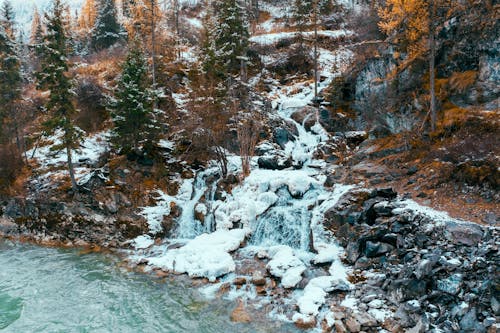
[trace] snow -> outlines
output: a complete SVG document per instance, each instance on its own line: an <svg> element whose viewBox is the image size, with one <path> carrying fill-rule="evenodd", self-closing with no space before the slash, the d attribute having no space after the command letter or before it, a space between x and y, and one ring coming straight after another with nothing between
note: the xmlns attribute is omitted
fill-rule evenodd
<svg viewBox="0 0 500 333"><path fill-rule="evenodd" d="M75 165L77 165L81 162L85 162L88 164L94 164L98 162L99 158L105 151L109 150L109 131L104 131L85 137L79 150L73 151L72 158ZM27 152L27 155L31 158L35 158L42 168L46 168L64 165L67 161L66 150L53 151L54 146L61 144L61 137L62 133L59 131L52 136L43 139L50 144L32 149Z"/></svg>
<svg viewBox="0 0 500 333"><path fill-rule="evenodd" d="M143 235L136 237L133 241L133 245L135 248L136 249L145 249L150 247L154 244L154 240L148 235Z"/></svg>
<svg viewBox="0 0 500 333"><path fill-rule="evenodd" d="M379 322L381 323L385 321L385 319L392 316L392 312L386 309L369 309L367 312L374 318Z"/></svg>
<svg viewBox="0 0 500 333"><path fill-rule="evenodd" d="M281 40L286 39L290 39L295 38L298 33L293 31L289 31L285 32L269 33L265 34L257 35L250 37L249 41L257 44L264 45L271 45L276 43ZM351 30L322 30L318 31L318 35L321 36L336 39L344 37L349 37L354 34ZM314 31L303 32L303 36L310 38L314 36Z"/></svg>
<svg viewBox="0 0 500 333"><path fill-rule="evenodd" d="M284 288L293 288L301 281L302 277L302 273L306 270L306 266L304 264L299 258L294 255L293 249L288 246L280 246L273 248L269 251L277 251L271 256L272 260L266 265L272 275L276 276L281 278L281 283Z"/></svg>
<svg viewBox="0 0 500 333"><path fill-rule="evenodd" d="M357 307L358 301L356 298L349 296L348 296L341 302L341 306L355 310L357 310Z"/></svg>
<svg viewBox="0 0 500 333"><path fill-rule="evenodd" d="M471 223L466 221L461 220L450 217L448 213L443 211L439 211L426 206L421 205L413 200L409 199L399 201L398 205L401 207L396 208L394 211L395 214L399 214L403 213L407 211L412 211L424 215L428 217L438 225L448 222L452 221L458 223Z"/></svg>
<svg viewBox="0 0 500 333"><path fill-rule="evenodd" d="M167 194L160 190L156 192L158 196L156 200L156 204L154 206L142 207L139 214L145 217L147 221L149 227L149 231L154 234L160 232L162 229L162 224L164 217L170 215L170 204L173 200L173 198Z"/></svg>
<svg viewBox="0 0 500 333"><path fill-rule="evenodd" d="M16 14L15 20L24 32L26 37L28 37L30 32L31 24L33 17L33 12L36 5L40 14L43 11L48 11L51 7L52 0L11 0L14 10ZM84 0L66 0L65 3L70 6L72 14L76 10L80 11Z"/></svg>
<svg viewBox="0 0 500 333"><path fill-rule="evenodd" d="M217 278L235 270L235 263L229 252L234 251L239 248L246 236L248 231L243 229L234 229L229 231L216 231L210 234L203 234L191 240L184 246L178 249L169 250L162 256L150 258L148 260L149 265L172 271L179 273L186 273L191 277L204 277L209 279L213 283Z"/></svg>
<svg viewBox="0 0 500 333"><path fill-rule="evenodd" d="M304 289L304 292L302 296L298 298L297 303L300 313L304 315L318 315L320 307L326 302L326 297L327 293L337 289L345 291L349 289L350 285L345 281L340 280L333 276L322 276L311 279Z"/></svg>

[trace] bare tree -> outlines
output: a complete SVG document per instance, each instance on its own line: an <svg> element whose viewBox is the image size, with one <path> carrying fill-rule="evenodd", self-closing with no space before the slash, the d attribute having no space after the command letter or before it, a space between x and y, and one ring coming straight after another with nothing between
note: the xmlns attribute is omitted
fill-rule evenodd
<svg viewBox="0 0 500 333"><path fill-rule="evenodd" d="M240 147L240 155L242 163L242 177L244 178L250 174L251 164L251 160L254 155L255 147L258 141L260 122L251 118L240 121L237 130L238 139Z"/></svg>

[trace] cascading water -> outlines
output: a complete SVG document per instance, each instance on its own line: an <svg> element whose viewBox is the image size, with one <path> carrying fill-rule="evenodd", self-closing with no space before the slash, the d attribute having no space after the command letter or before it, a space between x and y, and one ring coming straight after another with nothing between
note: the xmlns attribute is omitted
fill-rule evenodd
<svg viewBox="0 0 500 333"><path fill-rule="evenodd" d="M178 226L175 235L176 238L191 239L205 232L209 233L213 231L213 215L209 211L215 192L215 183L208 187L207 182L208 178L217 174L218 169L214 168L208 168L197 173L192 185L190 199L183 203L181 216L178 219ZM205 204L202 207L207 218L203 224L195 218L195 210L197 205L200 205L200 199L208 193L208 197Z"/></svg>

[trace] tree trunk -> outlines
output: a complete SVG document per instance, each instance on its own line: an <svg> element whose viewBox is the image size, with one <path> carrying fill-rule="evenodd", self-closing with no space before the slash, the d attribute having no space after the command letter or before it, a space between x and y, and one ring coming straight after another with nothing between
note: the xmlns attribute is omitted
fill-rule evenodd
<svg viewBox="0 0 500 333"><path fill-rule="evenodd" d="M152 48L151 52L152 62L152 84L154 89L156 89L156 69L155 56L156 58L155 49L156 44L155 35L155 0L151 0L151 18L152 40ZM153 96L153 107L155 110L157 106L157 102L155 96Z"/></svg>
<svg viewBox="0 0 500 333"><path fill-rule="evenodd" d="M430 97L430 109L431 127L431 131L436 131L437 115L436 99L435 84L435 54L436 50L435 39L435 30L434 23L436 11L435 1L431 0L430 3L429 31L429 43L430 53L429 57Z"/></svg>
<svg viewBox="0 0 500 333"><path fill-rule="evenodd" d="M74 193L77 193L78 189L74 173L74 169L72 159L72 154L71 149L68 144L67 146L66 144L67 161L69 173L71 181L72 189Z"/></svg>
<svg viewBox="0 0 500 333"><path fill-rule="evenodd" d="M317 103L318 101L318 50L317 46L318 34L317 17L318 9L318 0L315 0L313 6L314 14L313 12L314 26L314 102Z"/></svg>

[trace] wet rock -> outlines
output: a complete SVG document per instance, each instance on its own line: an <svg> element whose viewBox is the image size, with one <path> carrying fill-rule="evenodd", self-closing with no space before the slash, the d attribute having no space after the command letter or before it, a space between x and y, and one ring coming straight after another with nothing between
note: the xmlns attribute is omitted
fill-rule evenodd
<svg viewBox="0 0 500 333"><path fill-rule="evenodd" d="M316 318L313 316L300 316L294 320L294 323L297 328L304 330L312 329L312 328L316 327Z"/></svg>
<svg viewBox="0 0 500 333"><path fill-rule="evenodd" d="M316 122L316 116L317 108L311 107L312 106L307 106L295 112L290 117L298 123L304 126L304 128L309 132Z"/></svg>
<svg viewBox="0 0 500 333"><path fill-rule="evenodd" d="M340 333L346 333L347 331L347 330L345 326L341 320L336 320L334 324L335 332Z"/></svg>
<svg viewBox="0 0 500 333"><path fill-rule="evenodd" d="M237 286L241 286L245 284L246 284L247 281L245 277L238 277L234 279L233 284Z"/></svg>
<svg viewBox="0 0 500 333"><path fill-rule="evenodd" d="M407 333L424 333L427 331L427 327L422 320L419 320L415 326L407 330Z"/></svg>
<svg viewBox="0 0 500 333"><path fill-rule="evenodd" d="M247 312L244 304L243 301L239 300L238 303L237 307L235 308L231 314L230 318L232 322L243 323L248 323L252 321L252 319L248 312Z"/></svg>
<svg viewBox="0 0 500 333"><path fill-rule="evenodd" d="M461 330L465 331L484 332L484 328L478 321L476 313L476 308L473 308L467 312L460 321L460 326Z"/></svg>
<svg viewBox="0 0 500 333"><path fill-rule="evenodd" d="M431 260L425 259L426 260L422 260L417 266L415 270L415 275L418 279L422 279L422 278L427 276L431 273L434 266L434 264Z"/></svg>
<svg viewBox="0 0 500 333"><path fill-rule="evenodd" d="M368 241L365 244L365 249L364 254L365 252L366 257L371 258L377 257L385 254L392 251L395 248L391 245L386 243L384 243Z"/></svg>
<svg viewBox="0 0 500 333"><path fill-rule="evenodd" d="M362 143L362 142L368 138L368 133L364 131L347 131L349 132L345 132L345 137L348 144L353 146L357 146Z"/></svg>
<svg viewBox="0 0 500 333"><path fill-rule="evenodd" d="M295 141L295 137L288 129L281 127L279 127L274 129L273 134L274 142L275 142L283 149L285 149L286 144L290 141Z"/></svg>
<svg viewBox="0 0 500 333"><path fill-rule="evenodd" d="M360 332L361 328L361 326L360 324L355 318L351 317L344 321L349 332L351 332L355 333Z"/></svg>
<svg viewBox="0 0 500 333"><path fill-rule="evenodd" d="M377 321L369 314L365 312L359 312L353 314L353 319L354 317L355 321L359 323L361 327L365 328L368 327L373 327L377 326Z"/></svg>
<svg viewBox="0 0 500 333"><path fill-rule="evenodd" d="M267 156L263 157L259 157L258 160L258 164L259 168L263 169L276 170L282 170L288 168L292 166L292 162L291 158L286 158L286 159L278 157L279 156Z"/></svg>
<svg viewBox="0 0 500 333"><path fill-rule="evenodd" d="M266 283L266 279L264 274L260 271L255 271L252 276L251 283L257 286L264 286Z"/></svg>

